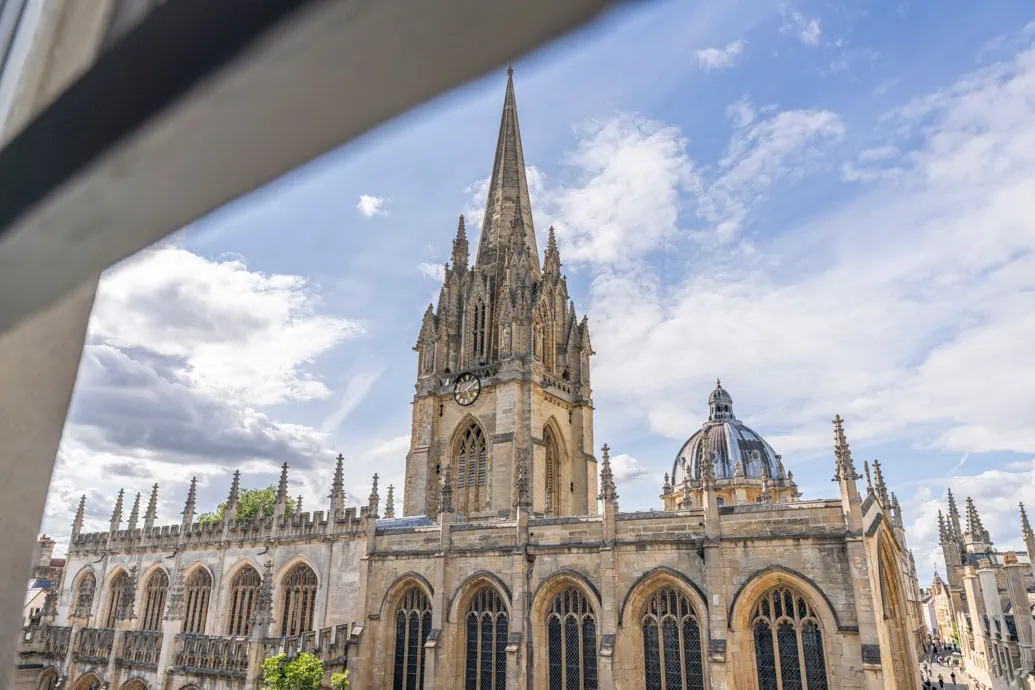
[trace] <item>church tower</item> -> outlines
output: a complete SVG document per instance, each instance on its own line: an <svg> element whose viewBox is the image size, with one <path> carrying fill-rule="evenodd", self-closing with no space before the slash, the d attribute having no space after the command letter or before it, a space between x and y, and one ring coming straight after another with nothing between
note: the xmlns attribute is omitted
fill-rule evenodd
<svg viewBox="0 0 1035 690"><path fill-rule="evenodd" d="M427 305L416 346L418 368L410 447L407 459L404 514L438 514L443 483L450 483L453 512L467 516L496 514L529 504L533 513L559 516L597 513L597 463L594 455L590 377L591 345L587 318L579 319L569 296L554 232L550 227L542 265L539 258L528 190L512 75L510 68L486 206L474 264L469 266L469 247L463 216L459 222L437 305Z"/></svg>

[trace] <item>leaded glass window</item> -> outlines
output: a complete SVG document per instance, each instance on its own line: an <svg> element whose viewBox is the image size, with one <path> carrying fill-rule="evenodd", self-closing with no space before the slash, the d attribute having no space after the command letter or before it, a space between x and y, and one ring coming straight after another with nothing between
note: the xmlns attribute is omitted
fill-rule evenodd
<svg viewBox="0 0 1035 690"><path fill-rule="evenodd" d="M141 630L157 631L161 629L161 623L165 613L166 598L169 584L169 579L164 570L159 569L154 571L148 579L145 586L143 604L143 616L141 622Z"/></svg>
<svg viewBox="0 0 1035 690"><path fill-rule="evenodd" d="M261 579L259 574L252 566L245 566L236 574L231 582L229 596L228 626L227 633L231 635L250 635L252 626L252 618L256 601L261 585Z"/></svg>
<svg viewBox="0 0 1035 690"><path fill-rule="evenodd" d="M431 621L431 610L430 601L425 593L417 587L413 587L404 594L397 611L393 671L393 690L419 690L423 687L425 654L424 644L430 631Z"/></svg>
<svg viewBox="0 0 1035 690"><path fill-rule="evenodd" d="M74 609L74 615L81 617L89 616L92 609L93 602L96 585L96 578L94 574L88 571L80 578L76 593Z"/></svg>
<svg viewBox="0 0 1035 690"><path fill-rule="evenodd" d="M801 594L787 587L775 587L762 596L756 605L752 621L759 690L827 690L828 686L820 622L809 604Z"/></svg>
<svg viewBox="0 0 1035 690"><path fill-rule="evenodd" d="M488 357L488 312L486 304L483 300L479 299L475 304L472 310L472 353L475 364L482 362Z"/></svg>
<svg viewBox="0 0 1035 690"><path fill-rule="evenodd" d="M104 627L109 628L115 628L118 621L122 619L122 609L124 605L125 598L125 592L130 585L130 580L128 575L123 569L110 581Z"/></svg>
<svg viewBox="0 0 1035 690"><path fill-rule="evenodd" d="M494 588L486 587L477 592L472 599L465 618L466 628L465 690L502 690L506 684L506 647L509 630L509 617L503 601Z"/></svg>
<svg viewBox="0 0 1035 690"><path fill-rule="evenodd" d="M653 593L645 605L641 617L644 645L645 690L704 690L703 654L698 613L685 594L670 586L664 586Z"/></svg>
<svg viewBox="0 0 1035 690"><path fill-rule="evenodd" d="M313 620L318 582L315 572L307 565L300 563L293 568L284 578L282 586L283 593L282 602L281 636L296 636L313 629Z"/></svg>
<svg viewBox="0 0 1035 690"><path fill-rule="evenodd" d="M557 595L547 616L548 656L548 690L597 690L597 659L595 614L586 597L577 589L570 587Z"/></svg>
<svg viewBox="0 0 1035 690"><path fill-rule="evenodd" d="M196 633L204 633L211 594L212 578L206 569L199 567L187 579L185 585L185 616L183 632Z"/></svg>
<svg viewBox="0 0 1035 690"><path fill-rule="evenodd" d="M481 510L488 497L485 488L487 484L487 444L480 426L472 421L458 441L456 465L457 469L456 484L457 489L454 495L454 507L460 514L467 514Z"/></svg>

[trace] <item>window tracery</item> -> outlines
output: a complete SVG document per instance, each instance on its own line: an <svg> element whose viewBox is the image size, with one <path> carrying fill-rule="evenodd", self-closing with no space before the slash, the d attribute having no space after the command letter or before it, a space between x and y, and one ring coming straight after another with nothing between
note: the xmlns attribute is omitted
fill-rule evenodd
<svg viewBox="0 0 1035 690"><path fill-rule="evenodd" d="M227 633L231 635L250 635L252 627L252 618L256 601L261 585L261 578L258 572L251 566L245 566L236 574L231 582L229 602L228 628Z"/></svg>
<svg viewBox="0 0 1035 690"><path fill-rule="evenodd" d="M584 594L573 586L559 593L554 600L546 620L548 651L548 690L597 690L596 620L593 610Z"/></svg>
<svg viewBox="0 0 1035 690"><path fill-rule="evenodd" d="M212 578L208 571L199 567L190 575L185 584L185 616L183 632L194 633L204 633L206 624L212 584Z"/></svg>
<svg viewBox="0 0 1035 690"><path fill-rule="evenodd" d="M455 464L457 468L454 507L460 513L465 515L483 509L487 496L483 487L487 486L487 444L480 426L473 421L466 429L458 441Z"/></svg>
<svg viewBox="0 0 1035 690"><path fill-rule="evenodd" d="M107 606L105 617L104 627L109 628L115 628L117 623L122 617L122 609L125 598L125 591L130 587L130 581L129 576L123 569L110 581L109 588Z"/></svg>
<svg viewBox="0 0 1035 690"><path fill-rule="evenodd" d="M560 455L556 437L550 427L546 426L543 431L543 436L545 451L545 505L544 512L548 515L559 514L561 506L560 493Z"/></svg>
<svg viewBox="0 0 1035 690"><path fill-rule="evenodd" d="M318 581L315 573L307 564L300 563L291 569L284 578L282 583L283 595L282 601L281 636L296 636L313 629L313 619Z"/></svg>
<svg viewBox="0 0 1035 690"><path fill-rule="evenodd" d="M752 620L759 690L827 690L827 679L820 622L809 604L801 594L788 587L778 586L766 592L757 602Z"/></svg>
<svg viewBox="0 0 1035 690"><path fill-rule="evenodd" d="M93 602L96 585L96 576L91 572L87 572L81 577L77 588L74 611L74 616L84 617L89 616L92 609Z"/></svg>
<svg viewBox="0 0 1035 690"><path fill-rule="evenodd" d="M484 587L472 597L465 619L465 690L503 690L506 686L506 648L509 631L509 616L501 598L493 587Z"/></svg>
<svg viewBox="0 0 1035 690"><path fill-rule="evenodd" d="M641 617L644 649L645 690L704 690L704 675L701 628L696 610L685 594L670 586L663 586L653 593L644 607Z"/></svg>
<svg viewBox="0 0 1035 690"><path fill-rule="evenodd" d="M417 587L412 587L403 596L396 614L395 641L392 690L419 690L423 687L425 654L424 645L431 628L431 610L430 601L425 593Z"/></svg>
<svg viewBox="0 0 1035 690"><path fill-rule="evenodd" d="M164 570L159 569L154 571L148 579L145 587L144 598L143 616L141 622L141 630L157 631L161 629L161 622L164 615L169 579Z"/></svg>

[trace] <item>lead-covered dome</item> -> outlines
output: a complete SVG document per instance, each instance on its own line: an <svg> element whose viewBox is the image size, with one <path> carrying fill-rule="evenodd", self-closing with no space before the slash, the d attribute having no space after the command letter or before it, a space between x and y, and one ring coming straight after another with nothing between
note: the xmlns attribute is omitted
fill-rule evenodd
<svg viewBox="0 0 1035 690"><path fill-rule="evenodd" d="M672 485L678 486L686 480L701 480L701 459L710 454L714 461L714 471L716 479L724 479L742 476L753 478L762 478L764 469L770 479L784 479L784 470L781 459L764 439L734 416L732 398L718 380L716 386L709 396L709 419L684 444L675 458L672 475Z"/></svg>

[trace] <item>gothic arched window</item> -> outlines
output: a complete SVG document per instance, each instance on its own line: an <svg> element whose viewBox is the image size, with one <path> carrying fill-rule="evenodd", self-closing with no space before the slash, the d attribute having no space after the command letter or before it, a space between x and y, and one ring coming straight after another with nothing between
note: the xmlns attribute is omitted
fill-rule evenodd
<svg viewBox="0 0 1035 690"><path fill-rule="evenodd" d="M509 631L509 617L503 602L496 590L490 587L485 587L476 593L472 599L465 618L466 628L465 663L465 690L503 690L506 686L506 648Z"/></svg>
<svg viewBox="0 0 1035 690"><path fill-rule="evenodd" d="M546 620L548 643L548 690L597 690L596 620L593 610L584 594L576 588L569 588L558 594L555 598Z"/></svg>
<svg viewBox="0 0 1035 690"><path fill-rule="evenodd" d="M126 595L126 591L130 586L130 580L128 575L124 570L120 570L120 572L113 578L109 584L106 613L104 620L104 627L109 628L115 628L117 623L122 617L122 611Z"/></svg>
<svg viewBox="0 0 1035 690"><path fill-rule="evenodd" d="M545 514L550 515L559 514L561 505L560 496L560 455L556 437L548 425L543 431L543 436L545 451Z"/></svg>
<svg viewBox="0 0 1035 690"><path fill-rule="evenodd" d="M251 566L244 566L234 577L230 584L228 622L227 634L232 635L250 635L252 627L252 617L261 584L261 578L258 572Z"/></svg>
<svg viewBox="0 0 1035 690"><path fill-rule="evenodd" d="M454 506L458 513L467 514L481 510L487 497L482 489L487 483L487 447L485 438L479 425L473 421L466 429L458 441L455 464L457 468L456 484L457 490L454 497Z"/></svg>
<svg viewBox="0 0 1035 690"><path fill-rule="evenodd" d="M644 608L641 618L644 648L645 690L704 690L703 661L700 624L696 610L685 594L670 586L665 586L653 593Z"/></svg>
<svg viewBox="0 0 1035 690"><path fill-rule="evenodd" d="M195 633L204 633L211 595L212 577L205 568L198 567L187 579L185 583L185 618L182 632Z"/></svg>
<svg viewBox="0 0 1035 690"><path fill-rule="evenodd" d="M752 622L759 690L825 690L828 688L820 622L809 604L801 594L789 588L777 586L770 590L759 599L752 617Z"/></svg>
<svg viewBox="0 0 1035 690"><path fill-rule="evenodd" d="M423 687L425 654L424 645L431 628L431 606L427 595L419 588L413 587L403 596L396 614L395 641L392 690L418 690Z"/></svg>
<svg viewBox="0 0 1035 690"><path fill-rule="evenodd" d="M76 591L73 616L85 617L90 615L92 609L94 594L96 587L96 578L93 572L87 571L80 579Z"/></svg>
<svg viewBox="0 0 1035 690"><path fill-rule="evenodd" d="M147 630L156 631L161 629L161 622L165 613L165 605L169 582L168 577L164 570L158 569L153 572L146 582L143 603L143 616L141 622L141 630Z"/></svg>
<svg viewBox="0 0 1035 690"><path fill-rule="evenodd" d="M308 631L312 630L317 587L318 582L315 572L307 565L300 563L293 568L283 579L282 588L284 593L282 600L281 636L296 636Z"/></svg>
<svg viewBox="0 0 1035 690"><path fill-rule="evenodd" d="M475 363L484 360L488 354L487 324L488 316L487 306L483 300L479 298L472 309L472 352Z"/></svg>

